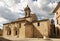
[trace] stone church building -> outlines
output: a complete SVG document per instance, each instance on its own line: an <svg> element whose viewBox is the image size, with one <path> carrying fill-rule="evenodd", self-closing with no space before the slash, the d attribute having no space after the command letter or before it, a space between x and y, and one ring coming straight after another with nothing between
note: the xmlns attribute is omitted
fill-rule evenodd
<svg viewBox="0 0 60 41"><path fill-rule="evenodd" d="M49 19L37 20L37 16L34 14L32 14L30 9L28 5L27 6L24 10L25 12L25 17L21 18L19 18L15 21L8 23L3 24L3 36L6 37L12 37L16 38L14 37L21 38L43 38L41 37L45 36L49 37L51 35L50 32L50 20Z"/></svg>

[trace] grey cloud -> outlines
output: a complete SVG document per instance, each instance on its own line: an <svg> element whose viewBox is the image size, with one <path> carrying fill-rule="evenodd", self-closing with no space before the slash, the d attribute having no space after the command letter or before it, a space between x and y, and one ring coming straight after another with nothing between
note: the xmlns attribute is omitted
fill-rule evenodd
<svg viewBox="0 0 60 41"><path fill-rule="evenodd" d="M11 21L16 19L20 17L21 14L15 12L11 12L8 8L0 7L0 16L6 18L6 19Z"/></svg>
<svg viewBox="0 0 60 41"><path fill-rule="evenodd" d="M27 1L27 2L33 13L35 13L37 15L38 19L42 19L42 18L53 18L53 14L51 12L54 8L51 8L48 6L49 5L49 3L54 3L54 1L57 2L56 0L52 0L50 1L50 0L44 0L43 1L42 0L40 1L40 0L37 0L36 4L34 5L34 2L33 2L31 0L29 1L28 0L23 0L23 1ZM20 8L19 9L21 12L13 12L9 8L13 7L13 5L18 5L18 7L22 7L24 4L22 4L22 6L21 6L21 3L19 1L22 1L22 0L8 0L6 1L6 0L1 0L4 3L4 6L0 6L0 17L2 17L8 21L13 21L16 20L17 18L21 18L22 16L24 16L24 10ZM39 1L39 3L38 4L41 5L41 7L38 7L37 3ZM1 24L5 23L6 21L3 22L0 22ZM1 27L2 25L0 25ZM60 1L60 0L57 0ZM18 3L20 3L18 4ZM19 4L20 4L20 5ZM26 7L26 6L25 6Z"/></svg>
<svg viewBox="0 0 60 41"><path fill-rule="evenodd" d="M41 5L42 6L40 9L38 6L33 4L33 2L32 1L27 3L28 3L33 13L36 13L36 14L38 17L42 17L43 16L43 17L50 17L49 13L50 14L50 12L51 12L52 8L48 7L48 4L50 3L50 1L47 1L45 0L45 1L43 1L43 3L40 3ZM7 8L4 8L4 7L0 7L1 10L0 10L0 15L1 15L1 17L4 17L6 19L10 20L11 21L14 20L22 16L24 16L24 14L20 12L18 13L18 12L11 12L11 10ZM19 0L13 0L15 3L18 3ZM24 12L23 10L20 9L20 11ZM13 3L11 3L12 5ZM45 2L45 4L44 3ZM44 7L42 8L42 7ZM17 4L18 5L18 4Z"/></svg>
<svg viewBox="0 0 60 41"><path fill-rule="evenodd" d="M55 6L52 4L56 2L58 1L54 0L55 2L54 2L51 0L52 1L48 0L39 0L36 2L35 4L35 6L33 2L28 2L29 5L33 13L37 13L36 14L38 17L38 19L42 17L49 18L53 18L54 14L52 14L52 12L56 6L55 4ZM48 5L51 3L54 7L49 7ZM40 5L40 7L38 7L38 4ZM37 4L37 2L39 1L39 3ZM60 0L57 0L59 1L60 1ZM45 3L45 4L44 5L44 3ZM53 2L53 3L52 3L52 2Z"/></svg>

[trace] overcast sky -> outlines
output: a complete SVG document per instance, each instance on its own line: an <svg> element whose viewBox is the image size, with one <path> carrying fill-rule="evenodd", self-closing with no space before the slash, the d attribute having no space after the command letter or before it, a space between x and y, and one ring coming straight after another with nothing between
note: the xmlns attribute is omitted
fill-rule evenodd
<svg viewBox="0 0 60 41"><path fill-rule="evenodd" d="M27 5L27 3L30 8L32 12L33 13L37 15L38 19L51 18L53 18L53 16L52 12L56 6L58 4L56 3L60 1L58 0L0 0L0 28L2 28L4 23L5 23L16 20L18 18L24 17L24 9Z"/></svg>

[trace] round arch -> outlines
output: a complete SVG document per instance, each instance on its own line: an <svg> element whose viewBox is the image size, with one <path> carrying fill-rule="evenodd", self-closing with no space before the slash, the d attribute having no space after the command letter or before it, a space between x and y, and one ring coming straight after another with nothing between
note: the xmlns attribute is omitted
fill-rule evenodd
<svg viewBox="0 0 60 41"><path fill-rule="evenodd" d="M18 35L18 30L15 26L14 31L14 35Z"/></svg>
<svg viewBox="0 0 60 41"><path fill-rule="evenodd" d="M7 35L11 35L11 28L9 26L7 29Z"/></svg>

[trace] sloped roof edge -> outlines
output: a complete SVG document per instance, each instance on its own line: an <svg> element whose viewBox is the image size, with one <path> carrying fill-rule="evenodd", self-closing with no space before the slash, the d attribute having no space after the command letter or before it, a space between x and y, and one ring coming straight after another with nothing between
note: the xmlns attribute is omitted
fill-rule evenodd
<svg viewBox="0 0 60 41"><path fill-rule="evenodd" d="M56 7L53 11L54 14L58 9L60 7L60 3L59 1Z"/></svg>

